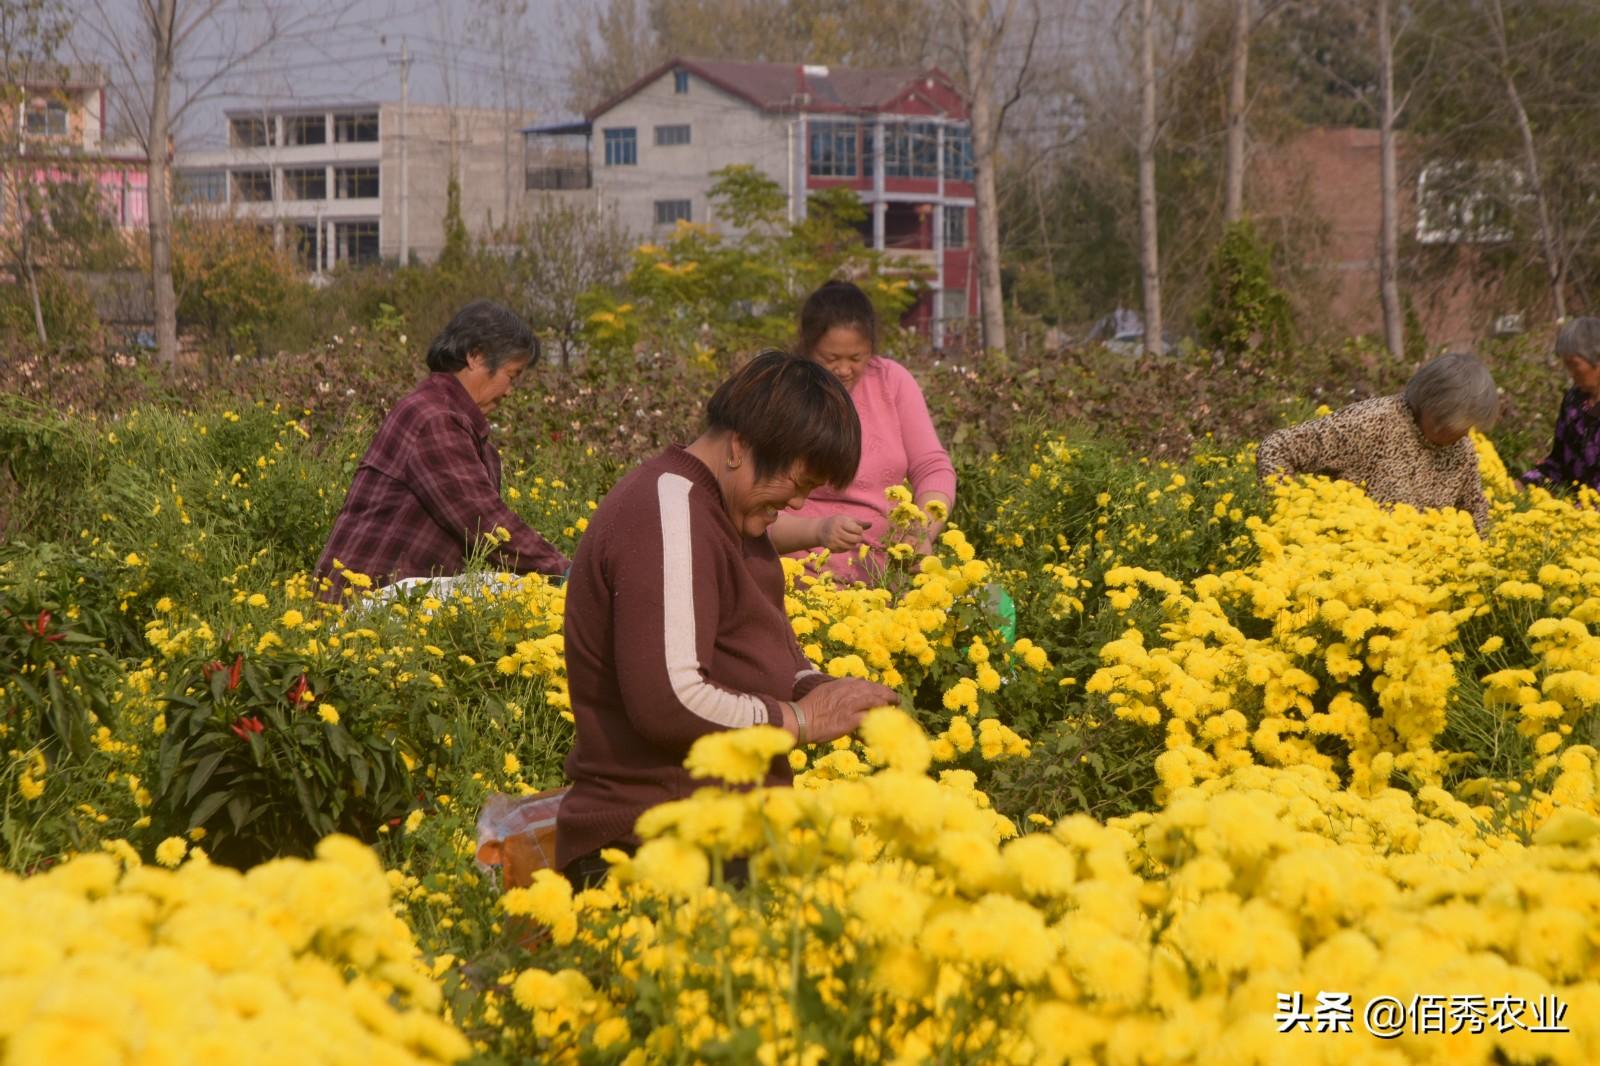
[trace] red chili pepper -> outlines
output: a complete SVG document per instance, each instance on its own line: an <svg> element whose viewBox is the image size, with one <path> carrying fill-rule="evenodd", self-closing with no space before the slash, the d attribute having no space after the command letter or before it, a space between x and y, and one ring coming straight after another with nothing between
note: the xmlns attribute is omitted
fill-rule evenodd
<svg viewBox="0 0 1600 1066"><path fill-rule="evenodd" d="M225 664L218 660L213 660L202 666L203 679L208 682L215 673L225 668Z"/></svg>
<svg viewBox="0 0 1600 1066"><path fill-rule="evenodd" d="M46 610L42 610L39 614L37 619L36 630L38 636L44 636L52 617L51 611Z"/></svg>
<svg viewBox="0 0 1600 1066"><path fill-rule="evenodd" d="M228 692L237 689L241 678L243 658L242 653L239 653L230 669L229 673Z"/></svg>
<svg viewBox="0 0 1600 1066"><path fill-rule="evenodd" d="M559 443L562 441L564 435L562 430L552 430L550 433L550 438L552 442Z"/></svg>
<svg viewBox="0 0 1600 1066"><path fill-rule="evenodd" d="M242 717L231 725L232 732L242 740L248 740L250 733L260 734L264 729L264 724L260 719L251 716Z"/></svg>
<svg viewBox="0 0 1600 1066"><path fill-rule="evenodd" d="M303 697L308 688L308 680L303 673L298 678L294 684L289 690L286 696L292 708L299 709L304 701Z"/></svg>

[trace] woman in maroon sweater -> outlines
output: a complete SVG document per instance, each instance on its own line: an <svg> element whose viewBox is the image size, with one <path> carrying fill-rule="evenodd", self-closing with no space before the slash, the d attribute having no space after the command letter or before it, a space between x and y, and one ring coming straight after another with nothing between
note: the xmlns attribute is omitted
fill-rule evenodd
<svg viewBox="0 0 1600 1066"><path fill-rule="evenodd" d="M868 708L899 702L893 689L858 679L831 679L804 659L786 615L781 561L766 533L780 512L800 506L818 485L850 485L860 458L860 426L849 394L831 373L808 360L772 350L757 357L720 385L706 407L704 432L688 447L671 446L621 479L598 508L574 556L565 606L565 653L577 739L565 767L573 783L559 810L556 865L580 886L605 877L602 847L635 847L634 820L653 805L689 796L698 786L681 764L694 740L711 732L769 724L787 729L802 742L826 742L853 731ZM786 760L775 759L766 783L786 786L793 779Z"/></svg>

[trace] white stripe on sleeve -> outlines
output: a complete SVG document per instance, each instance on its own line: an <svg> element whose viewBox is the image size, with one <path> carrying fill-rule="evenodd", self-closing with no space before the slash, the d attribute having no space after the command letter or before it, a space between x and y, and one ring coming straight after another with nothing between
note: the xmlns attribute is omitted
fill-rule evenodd
<svg viewBox="0 0 1600 1066"><path fill-rule="evenodd" d="M766 706L756 697L726 691L706 681L697 654L690 492L693 482L678 474L663 474L657 481L662 537L663 561L663 631L667 676L675 696L685 708L699 717L728 728L746 727L766 722Z"/></svg>

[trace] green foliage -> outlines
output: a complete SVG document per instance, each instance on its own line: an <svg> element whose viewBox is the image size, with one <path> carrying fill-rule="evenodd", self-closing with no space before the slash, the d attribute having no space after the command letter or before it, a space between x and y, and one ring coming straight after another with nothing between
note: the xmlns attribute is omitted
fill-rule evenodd
<svg viewBox="0 0 1600 1066"><path fill-rule="evenodd" d="M60 353L80 355L94 350L98 344L100 325L91 296L81 280L59 269L39 266L36 270L41 312L49 341L41 351L37 341L32 299L26 284L10 284L0 287L0 340L22 350L42 354Z"/></svg>
<svg viewBox="0 0 1600 1066"><path fill-rule="evenodd" d="M281 317L287 304L305 287L288 255L275 247L270 232L236 219L184 216L176 221L173 244L173 272L180 323L201 330L212 354L254 354L263 333Z"/></svg>
<svg viewBox="0 0 1600 1066"><path fill-rule="evenodd" d="M231 659L225 657L173 670L173 688L162 698L167 719L156 758L155 793L158 811L167 824L156 831L175 833L205 827L215 858L242 867L282 855L309 856L320 838L338 831L373 840L379 826L403 814L411 804L411 782L393 735L380 728L363 730L350 721L326 721L303 695L320 690L322 678L282 672L282 664L236 653Z"/></svg>
<svg viewBox="0 0 1600 1066"><path fill-rule="evenodd" d="M580 300L591 357L614 374L627 374L640 347L652 356L711 373L725 372L739 352L790 344L800 304L814 288L833 276L856 277L887 324L885 348L893 343L893 325L916 298L912 277L904 277L888 256L864 247L858 228L866 212L852 191L838 188L812 197L806 219L791 224L785 217L786 200L776 182L748 166L735 165L716 172L711 197L720 215L745 232L733 238L706 224L680 222L666 242L639 245L621 285L590 291Z"/></svg>
<svg viewBox="0 0 1600 1066"><path fill-rule="evenodd" d="M84 759L90 752L90 732L98 725L112 725L113 715L109 700L116 664L106 650L107 634L123 628L122 621L99 606L80 608L81 592L76 579L92 577L98 568L74 553L46 543L33 549L8 549L0 566L0 677L0 689L7 747L24 749L40 747L53 764L67 758Z"/></svg>
<svg viewBox="0 0 1600 1066"><path fill-rule="evenodd" d="M1274 284L1271 251L1247 218L1227 227L1209 268L1210 300L1197 317L1197 329L1201 342L1232 357L1260 347L1283 352L1292 342L1293 326L1286 294Z"/></svg>
<svg viewBox="0 0 1600 1066"><path fill-rule="evenodd" d="M470 243L467 229L462 215L460 182L453 169L447 183L445 212L443 222L444 241L437 265L439 270L446 273L459 273L466 267L470 254Z"/></svg>

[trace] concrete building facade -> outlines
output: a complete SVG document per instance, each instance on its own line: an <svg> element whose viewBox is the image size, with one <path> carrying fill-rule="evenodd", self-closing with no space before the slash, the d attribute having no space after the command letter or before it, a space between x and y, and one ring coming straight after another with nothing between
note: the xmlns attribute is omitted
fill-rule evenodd
<svg viewBox="0 0 1600 1066"><path fill-rule="evenodd" d="M316 273L336 266L386 260L434 260L442 249L448 184L453 161L461 189L463 219L475 237L490 232L520 206L521 165L514 139L530 116L492 110L384 103L356 103L228 112L228 148L180 155L175 172L175 198L188 211L218 210L270 226L280 243L293 249L306 270Z"/></svg>
<svg viewBox="0 0 1600 1066"><path fill-rule="evenodd" d="M964 104L948 78L937 70L857 70L810 65L724 62L679 58L662 65L578 121L526 129L526 195L592 197L599 209L614 211L626 229L644 238L668 230L679 221L720 223L709 197L714 172L733 163L752 166L786 191L791 220L803 218L810 193L841 186L855 190L871 214L862 234L868 245L913 263L931 276L931 286L908 316L908 324L927 328L938 342L944 322L976 314L978 300L971 242L974 208L970 127Z"/></svg>

